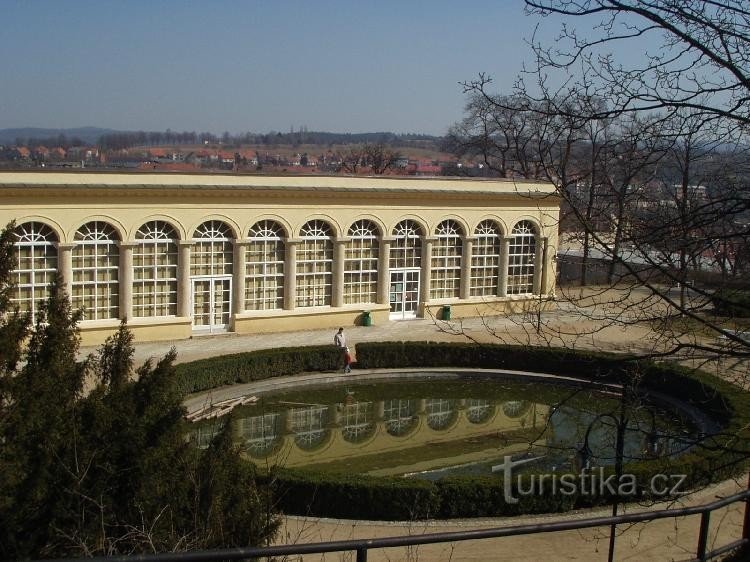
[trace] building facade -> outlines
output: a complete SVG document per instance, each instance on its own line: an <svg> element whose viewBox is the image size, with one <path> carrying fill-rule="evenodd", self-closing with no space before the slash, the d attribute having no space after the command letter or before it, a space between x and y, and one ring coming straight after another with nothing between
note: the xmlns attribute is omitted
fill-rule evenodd
<svg viewBox="0 0 750 562"><path fill-rule="evenodd" d="M35 317L54 277L59 272L74 307L84 310L81 331L84 344L100 343L125 318L138 340L167 340L225 331L253 333L352 325L363 321L363 312L379 323L440 314L449 305L453 317L516 312L532 305L551 306L560 203L550 184L516 181L434 178L78 172L0 172L0 225L15 221L17 254L15 304Z"/></svg>

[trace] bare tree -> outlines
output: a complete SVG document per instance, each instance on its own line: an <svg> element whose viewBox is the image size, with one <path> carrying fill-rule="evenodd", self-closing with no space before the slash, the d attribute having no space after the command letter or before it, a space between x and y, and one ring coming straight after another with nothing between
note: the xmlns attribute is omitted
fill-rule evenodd
<svg viewBox="0 0 750 562"><path fill-rule="evenodd" d="M540 159L537 151L541 123L536 118L536 114L524 106L528 100L521 96L507 96L489 97L475 94L470 96L465 108L466 116L461 122L454 125L448 133L448 147L460 157L480 158L486 167L500 177L506 178L519 177L533 179L541 176Z"/></svg>
<svg viewBox="0 0 750 562"><path fill-rule="evenodd" d="M492 92L492 79L484 74L463 84L469 100L466 120L454 128L454 134L475 135L473 146L486 150L503 137L493 127L507 127L507 112L531 112L538 127L536 156L544 176L555 185L567 214L565 228L580 229L583 252L580 280L588 285L586 261L594 254L607 265L606 277L595 280L599 285L560 291L559 313L545 316L538 307L531 330L525 317L516 317L518 330L496 329L488 318L485 327L500 340L516 343L599 347L604 330L621 329L639 333L637 354L700 366L712 361L725 376L744 386L750 382L748 324L737 314L721 317L717 309L750 313L749 305L734 306L726 287L733 285L747 296L750 276L743 262L750 239L750 177L746 150L750 121L750 10L740 0L526 0L527 13L561 20L559 37L540 32L531 39L533 62L519 78L511 92ZM623 385L622 405L636 393L639 382L636 376ZM504 152L496 149L497 176L509 177ZM721 450L731 451L734 435L729 435ZM619 427L627 424L623 409L617 418ZM629 48L628 57L618 57L617 48ZM615 532L611 529L610 560Z"/></svg>
<svg viewBox="0 0 750 562"><path fill-rule="evenodd" d="M605 96L609 103L599 116L657 111L664 112L685 111L722 117L744 125L750 124L750 11L743 0L703 1L699 0L526 0L527 12L534 15L559 17L563 20L560 34L550 46L536 36L532 41L536 64L531 72L538 78L558 71L580 70L585 79L568 77L567 86L578 91L584 87ZM646 50L641 58L629 63L607 50L622 45L632 52L640 45L649 45L653 39L658 43L658 48ZM587 29L590 35L579 32L576 23Z"/></svg>
<svg viewBox="0 0 750 562"><path fill-rule="evenodd" d="M657 355L732 357L743 360L750 356L750 345L740 321L714 316L718 282L747 286L747 274L740 266L749 241L750 176L724 164L729 161L747 168L745 151L750 116L749 46L750 12L739 2L607 0L526 0L528 13L563 18L560 37L548 46L536 37L531 41L535 62L518 80L511 95L499 95L491 90L492 78L483 74L463 86L469 97L466 120L453 130L474 137L473 146L488 150L497 147L498 128L508 128L508 113L530 114L535 124L535 155L544 176L557 186L565 212L563 227L579 232L582 251L580 281L589 285L589 261L605 262L607 270L605 285L569 296L568 308L601 326L655 326L650 352ZM643 60L629 65L607 50L621 43L643 42L655 35L660 41L657 51L645 53ZM579 34L571 20L591 29L591 37ZM508 175L508 165L497 165L496 175Z"/></svg>
<svg viewBox="0 0 750 562"><path fill-rule="evenodd" d="M374 144L366 143L362 145L357 145L350 148L341 156L340 163L337 171L342 172L355 174L360 172L366 170L376 175L382 175L388 170L394 167L397 161L401 156L399 152L382 143Z"/></svg>

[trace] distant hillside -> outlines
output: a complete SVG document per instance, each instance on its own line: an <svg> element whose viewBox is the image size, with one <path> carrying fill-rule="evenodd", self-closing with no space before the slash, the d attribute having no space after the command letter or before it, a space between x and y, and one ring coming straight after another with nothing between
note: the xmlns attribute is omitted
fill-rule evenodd
<svg viewBox="0 0 750 562"><path fill-rule="evenodd" d="M90 144L95 144L101 135L116 133L116 130L94 127L86 127L59 129L27 127L25 128L14 128L0 129L0 144L15 144L17 139L22 139L25 143L30 139L47 139L56 138L63 135L68 139L78 138L85 143Z"/></svg>
<svg viewBox="0 0 750 562"><path fill-rule="evenodd" d="M94 127L86 127L59 129L26 127L0 129L0 144L19 144L23 145L46 144L55 145L64 144L62 135L69 144L74 138L88 145L98 144L105 149L120 149L135 146L185 145L192 144L220 144L227 148L235 146L252 145L274 146L283 145L297 146L302 145L346 145L370 143L374 144L381 143L396 147L436 149L442 144L443 137L414 133L398 134L390 132L342 133L303 130L295 132L283 133L274 131L267 133L244 133L233 135L226 133L220 136L205 132L200 133L184 131L124 131Z"/></svg>
<svg viewBox="0 0 750 562"><path fill-rule="evenodd" d="M394 147L417 147L433 149L443 142L443 137L438 137L416 133L398 134L387 132L363 133L337 133L303 130L295 132L284 133L273 131L264 134L250 132L233 135L227 132L220 136L205 132L185 131L176 131L168 130L164 132L154 131L120 132L102 135L99 140L99 145L106 150L117 150L140 146L189 145L221 145L226 149L251 145L275 146L328 145L377 144L381 143Z"/></svg>

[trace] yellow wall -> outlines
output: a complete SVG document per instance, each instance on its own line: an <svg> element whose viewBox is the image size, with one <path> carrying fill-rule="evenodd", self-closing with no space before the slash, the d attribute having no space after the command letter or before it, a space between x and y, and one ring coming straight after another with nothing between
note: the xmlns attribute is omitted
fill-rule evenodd
<svg viewBox="0 0 750 562"><path fill-rule="evenodd" d="M515 448L507 443L507 437L517 430L540 428L539 440L546 438L545 422L549 409L546 405L530 403L524 413L512 419L502 411L502 404L494 404L494 413L487 419L479 423L472 423L466 415L465 405L457 406L456 417L447 427L439 429L429 428L425 412L419 412L413 425L405 434L397 436L388 433L386 425L382 420L373 421L374 431L364 438L353 442L344 438L342 431L343 425L335 423L327 425L327 435L319 445L307 451L296 444L294 432L284 432L278 436L276 445L269 454L258 458L260 464L277 465L288 467L300 467L312 464L322 464L360 457L381 454L393 458L400 458L399 453L437 443L458 443L473 439L487 438L487 445L468 455L465 450L458 453L461 463L492 459L528 448L528 440ZM459 462L438 454L433 458L412 459L411 464L385 468L370 474L386 475L433 469ZM236 438L242 441L242 423L244 419L235 419ZM329 405L329 412L339 411L344 405Z"/></svg>
<svg viewBox="0 0 750 562"><path fill-rule="evenodd" d="M182 240L189 240L198 226L206 220L221 220L232 228L237 239L245 238L250 227L259 220L270 219L283 225L289 238L298 238L300 229L309 219L325 219L334 229L337 238L346 238L350 224L364 218L375 222L387 237L399 221L410 218L421 225L428 236L433 236L438 223L449 218L458 222L469 236L483 219L495 219L507 237L516 222L527 219L538 226L549 247L544 295L552 295L554 287L553 257L556 253L559 201L551 185L542 183L451 178L427 178L229 175L225 174L175 174L76 172L70 173L0 172L0 224L40 221L54 229L61 243L71 243L78 228L90 221L105 221L115 227L123 243L133 242L137 230L147 221L164 220L176 227ZM243 334L357 324L364 309L372 310L373 322L388 322L388 303L376 305L261 312L242 312L234 316L231 328ZM171 319L135 319L129 322L138 340L182 339L191 335L191 318L185 316ZM514 296L451 302L455 317L519 310L529 298ZM117 321L84 321L81 325L84 343L99 343L116 328ZM421 302L420 315L441 305L442 301Z"/></svg>

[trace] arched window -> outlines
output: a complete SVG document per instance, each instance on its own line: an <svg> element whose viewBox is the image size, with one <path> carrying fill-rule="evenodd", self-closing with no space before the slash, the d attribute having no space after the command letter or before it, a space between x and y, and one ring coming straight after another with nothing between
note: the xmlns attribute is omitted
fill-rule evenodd
<svg viewBox="0 0 750 562"><path fill-rule="evenodd" d="M468 399L466 406L466 414L467 418L471 423L478 424L488 421L495 411L495 404L485 399Z"/></svg>
<svg viewBox="0 0 750 562"><path fill-rule="evenodd" d="M534 225L529 221L521 221L514 226L512 230L509 250L507 294L531 294L533 291L534 267L536 247L536 237Z"/></svg>
<svg viewBox="0 0 750 562"><path fill-rule="evenodd" d="M298 246L296 254L296 281L297 287L296 306L301 307L322 306L331 305L332 283L333 246L331 227L325 221L313 220L305 224L300 231L301 240Z"/></svg>
<svg viewBox="0 0 750 562"><path fill-rule="evenodd" d="M246 249L245 302L247 310L257 310L282 309L284 305L284 264L285 260L284 229L278 223L268 220L263 220L253 225L248 234L249 242Z"/></svg>
<svg viewBox="0 0 750 562"><path fill-rule="evenodd" d="M395 436L403 436L410 432L416 425L418 421L416 400L389 399L384 401L383 414L383 420L388 434Z"/></svg>
<svg viewBox="0 0 750 562"><path fill-rule="evenodd" d="M454 220L445 220L440 223L435 232L437 239L433 246L431 268L431 277L430 298L435 299L456 298L460 297L460 285L462 250L462 232L460 227Z"/></svg>
<svg viewBox="0 0 750 562"><path fill-rule="evenodd" d="M150 221L140 227L136 233L136 244L133 251L133 317L175 316L177 312L177 297L178 253L177 242L179 235L171 225L163 221Z"/></svg>
<svg viewBox="0 0 750 562"><path fill-rule="evenodd" d="M84 308L84 320L92 320L117 318L119 314L119 257L118 236L112 225L99 221L93 221L82 226L75 234L74 239L76 243L72 253L72 270L73 276L71 301L73 309Z"/></svg>
<svg viewBox="0 0 750 562"><path fill-rule="evenodd" d="M371 402L353 402L355 403L342 405L342 414L341 419L342 431L341 429L343 439L348 442L353 443L361 442L369 437L374 433L375 427Z"/></svg>
<svg viewBox="0 0 750 562"><path fill-rule="evenodd" d="M525 401L507 401L502 404L502 410L505 415L510 418L518 418L525 414L531 407L531 402Z"/></svg>
<svg viewBox="0 0 750 562"><path fill-rule="evenodd" d="M23 312L30 314L32 321L36 321L40 304L49 298L49 287L55 276L58 268L57 237L52 229L43 223L35 222L27 222L15 227L15 240L16 265L13 274L16 286L12 301Z"/></svg>
<svg viewBox="0 0 750 562"><path fill-rule="evenodd" d="M232 232L228 225L218 220L209 220L200 225L193 234L193 244L191 254L191 263L190 272L191 276L208 276L231 275L233 270L233 257Z"/></svg>
<svg viewBox="0 0 750 562"><path fill-rule="evenodd" d="M298 447L304 450L308 450L313 449L324 442L328 436L329 431L326 427L328 420L328 407L319 405L301 408L294 408L287 410L287 415L290 420L291 429L294 435L294 440Z"/></svg>
<svg viewBox="0 0 750 562"><path fill-rule="evenodd" d="M361 220L353 223L348 232L349 239L346 244L345 252L344 277L344 303L348 304L361 303L375 303L377 299L377 286L379 243L378 238L379 232L377 228L371 221Z"/></svg>
<svg viewBox="0 0 750 562"><path fill-rule="evenodd" d="M500 255L501 250L500 231L495 222L490 220L485 220L478 225L475 231L475 240L472 254L471 277L471 285L470 292L471 296L497 296L498 291Z"/></svg>
<svg viewBox="0 0 750 562"><path fill-rule="evenodd" d="M457 416L456 400L442 399L427 399L425 402L425 411L427 419L427 426L434 430L443 430L448 428L453 423Z"/></svg>
<svg viewBox="0 0 750 562"><path fill-rule="evenodd" d="M421 241L422 231L418 224L410 220L404 220L397 224L393 231L393 235L395 239L392 244L389 260L390 269L411 268L419 268L421 265Z"/></svg>
<svg viewBox="0 0 750 562"><path fill-rule="evenodd" d="M281 413L266 413L260 415L241 418L237 419L237 433L244 443L244 448L250 456L257 457L263 457L272 453L279 443L281 435Z"/></svg>

